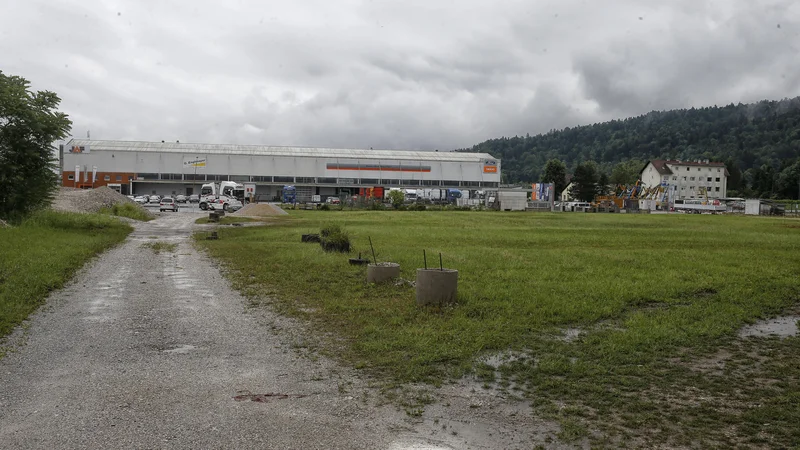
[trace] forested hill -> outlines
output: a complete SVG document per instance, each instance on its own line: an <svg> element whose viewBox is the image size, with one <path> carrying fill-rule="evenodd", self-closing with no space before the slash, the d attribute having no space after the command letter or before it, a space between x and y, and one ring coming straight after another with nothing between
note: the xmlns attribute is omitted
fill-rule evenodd
<svg viewBox="0 0 800 450"><path fill-rule="evenodd" d="M602 172L610 173L612 165L625 160L674 159L707 159L726 162L744 172L744 183L755 183L750 178L762 176L761 171L772 171L774 179L782 171L800 160L800 97L778 101L763 101L758 103L652 112L641 116L591 125L552 131L541 135L492 139L460 151L486 152L501 159L504 181L510 183L538 181L548 159L559 159L565 163L569 173L582 161L591 160L597 163Z"/></svg>

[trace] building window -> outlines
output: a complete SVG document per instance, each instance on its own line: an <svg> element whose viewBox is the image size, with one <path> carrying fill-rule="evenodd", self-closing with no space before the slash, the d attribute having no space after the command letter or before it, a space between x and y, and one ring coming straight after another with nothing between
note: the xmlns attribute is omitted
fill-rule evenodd
<svg viewBox="0 0 800 450"><path fill-rule="evenodd" d="M296 183L313 184L315 183L315 178L311 177L297 177L296 179Z"/></svg>
<svg viewBox="0 0 800 450"><path fill-rule="evenodd" d="M690 177L690 181L695 181L695 177Z"/></svg>
<svg viewBox="0 0 800 450"><path fill-rule="evenodd" d="M294 181L294 177L285 177L275 176L274 178L274 182L278 183L282 183L286 182L293 183Z"/></svg>
<svg viewBox="0 0 800 450"><path fill-rule="evenodd" d="M105 175L104 177L104 181L110 181L110 175Z"/></svg>
<svg viewBox="0 0 800 450"><path fill-rule="evenodd" d="M695 186L689 186L689 190L695 191L693 190L695 190Z"/></svg>
<svg viewBox="0 0 800 450"><path fill-rule="evenodd" d="M133 176L128 176L127 179L130 183L131 180L132 182Z"/></svg>
<svg viewBox="0 0 800 450"><path fill-rule="evenodd" d="M717 186L715 189L716 192L719 192L720 190L719 186L718 188Z"/></svg>
<svg viewBox="0 0 800 450"><path fill-rule="evenodd" d="M681 186L681 190L685 190L687 188L685 186Z"/></svg>
<svg viewBox="0 0 800 450"><path fill-rule="evenodd" d="M715 182L716 180L716 182L720 182L720 178L716 178Z"/></svg>
<svg viewBox="0 0 800 450"><path fill-rule="evenodd" d="M673 176L672 179L673 181L677 180L677 176Z"/></svg>
<svg viewBox="0 0 800 450"><path fill-rule="evenodd" d="M116 177L116 181L122 181L122 177L121 175L117 175Z"/></svg>
<svg viewBox="0 0 800 450"><path fill-rule="evenodd" d="M685 181L683 182L687 181L687 177L685 175L682 180L683 181Z"/></svg>
<svg viewBox="0 0 800 450"><path fill-rule="evenodd" d="M707 182L711 182L712 180L713 179L709 177L708 179L707 177Z"/></svg>
<svg viewBox="0 0 800 450"><path fill-rule="evenodd" d="M68 175L68 180L74 180L74 175Z"/></svg>
<svg viewBox="0 0 800 450"><path fill-rule="evenodd" d="M698 166L697 171L701 171L701 168L699 167Z"/></svg>
<svg viewBox="0 0 800 450"><path fill-rule="evenodd" d="M717 172L721 172L721 169L717 169Z"/></svg>
<svg viewBox="0 0 800 450"><path fill-rule="evenodd" d="M688 167L685 169L688 171L690 171L690 168Z"/></svg>

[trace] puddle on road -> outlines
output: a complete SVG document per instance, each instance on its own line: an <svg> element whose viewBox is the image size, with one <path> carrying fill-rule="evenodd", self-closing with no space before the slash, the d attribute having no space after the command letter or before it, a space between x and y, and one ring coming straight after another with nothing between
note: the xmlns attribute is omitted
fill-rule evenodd
<svg viewBox="0 0 800 450"><path fill-rule="evenodd" d="M196 349L196 347L192 345L185 344L171 349L162 350L163 353L174 354L186 354L190 352L191 351Z"/></svg>
<svg viewBox="0 0 800 450"><path fill-rule="evenodd" d="M272 400L281 400L291 398L303 398L308 395L302 394L289 394L277 393L255 394L250 393L250 391L238 391L237 395L232 398L237 402L246 401L265 403Z"/></svg>
<svg viewBox="0 0 800 450"><path fill-rule="evenodd" d="M437 445L430 444L424 443L425 444L415 443L392 443L388 450L452 450L456 448L456 447Z"/></svg>
<svg viewBox="0 0 800 450"><path fill-rule="evenodd" d="M739 337L765 337L776 336L782 338L794 336L798 336L798 329L797 322L800 321L800 315L788 315L760 321L754 324L743 327L739 332Z"/></svg>

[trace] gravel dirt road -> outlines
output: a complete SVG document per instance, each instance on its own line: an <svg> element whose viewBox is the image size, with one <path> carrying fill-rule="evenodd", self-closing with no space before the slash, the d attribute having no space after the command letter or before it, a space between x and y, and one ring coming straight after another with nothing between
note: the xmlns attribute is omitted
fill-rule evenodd
<svg viewBox="0 0 800 450"><path fill-rule="evenodd" d="M51 296L46 307L32 318L26 330L16 333L14 348L0 362L0 448L227 448L372 449L509 448L531 445L534 431L521 409L495 411L490 403L497 398L489 393L481 400L452 387L452 409L461 404L468 417L434 406L437 416L414 420L391 405L377 406L375 392L349 370L321 357L306 358L291 349L292 323L265 310L248 308L247 301L229 287L213 263L194 249L189 239L197 213L162 214L156 221L135 224L136 229L123 245L112 249L84 268L69 286ZM177 244L176 251L156 253L142 245L160 240ZM487 410L475 410L474 402L489 405Z"/></svg>

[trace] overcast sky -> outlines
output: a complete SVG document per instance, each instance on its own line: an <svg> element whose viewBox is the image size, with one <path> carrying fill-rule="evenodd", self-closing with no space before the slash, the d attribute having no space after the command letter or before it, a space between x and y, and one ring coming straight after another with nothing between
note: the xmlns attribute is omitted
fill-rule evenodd
<svg viewBox="0 0 800 450"><path fill-rule="evenodd" d="M84 137L90 129L92 139L173 140L192 142L424 149L469 147L488 138L530 133L636 115L654 110L800 96L800 2L793 0L568 0L538 1L416 0L178 1L2 0L0 19L0 71L29 78L34 88L56 91L73 122L73 136Z"/></svg>

